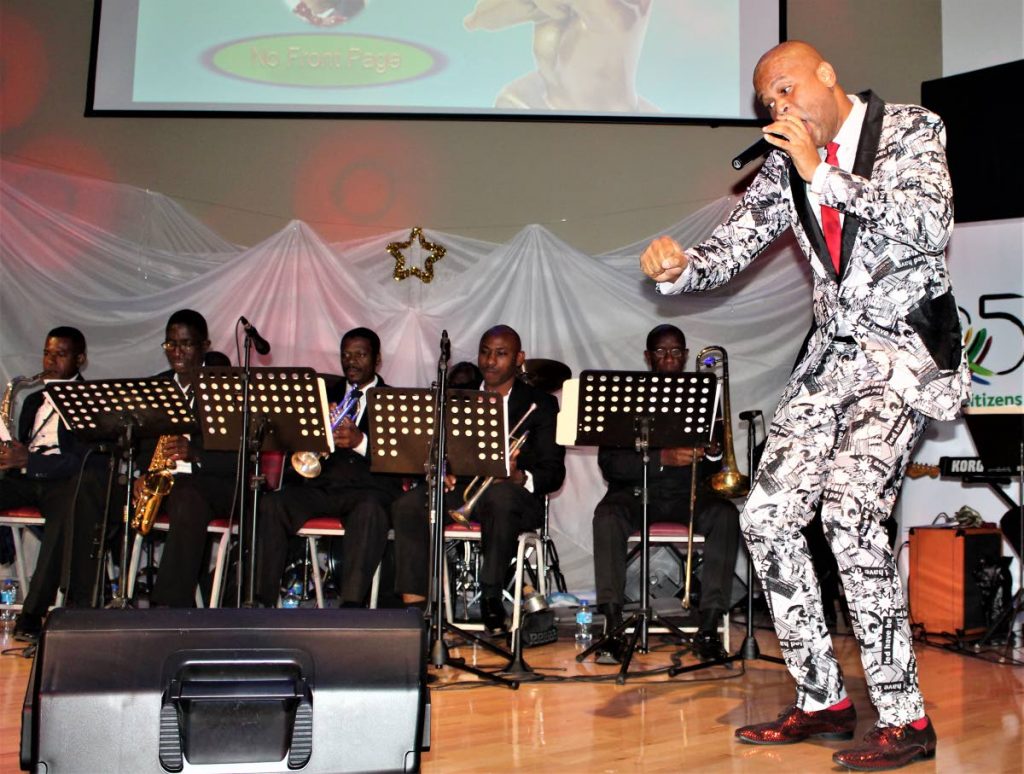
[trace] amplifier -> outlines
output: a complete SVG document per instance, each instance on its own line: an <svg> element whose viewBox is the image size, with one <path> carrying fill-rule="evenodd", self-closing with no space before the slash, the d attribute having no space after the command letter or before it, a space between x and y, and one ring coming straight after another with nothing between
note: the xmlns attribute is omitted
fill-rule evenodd
<svg viewBox="0 0 1024 774"><path fill-rule="evenodd" d="M909 532L910 554L909 593L911 622L922 625L927 633L945 633L964 639L979 638L987 629L986 610L979 581L980 572L986 566L997 561L1001 555L1001 532L996 527L914 527Z"/></svg>

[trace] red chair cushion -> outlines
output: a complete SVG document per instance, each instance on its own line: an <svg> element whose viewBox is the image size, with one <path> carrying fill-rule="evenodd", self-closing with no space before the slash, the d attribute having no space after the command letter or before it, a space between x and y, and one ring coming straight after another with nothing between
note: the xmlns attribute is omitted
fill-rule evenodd
<svg viewBox="0 0 1024 774"><path fill-rule="evenodd" d="M329 530L334 531L344 529L344 526L339 517L329 516L319 516L308 519L300 529L313 532Z"/></svg>
<svg viewBox="0 0 1024 774"><path fill-rule="evenodd" d="M654 522L649 525L649 533L652 538L660 537L669 538L686 538L689 534L688 526L684 524L673 522ZM638 531L633 533L631 537L640 537L640 532Z"/></svg>
<svg viewBox="0 0 1024 774"><path fill-rule="evenodd" d="M0 511L0 517L19 519L39 519L43 518L41 513L38 508L27 506L14 508Z"/></svg>

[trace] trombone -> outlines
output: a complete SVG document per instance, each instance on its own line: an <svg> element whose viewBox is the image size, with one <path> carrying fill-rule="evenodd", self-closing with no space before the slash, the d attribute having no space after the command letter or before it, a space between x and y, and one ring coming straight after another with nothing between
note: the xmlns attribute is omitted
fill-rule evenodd
<svg viewBox="0 0 1024 774"><path fill-rule="evenodd" d="M721 386L723 433L723 452L721 469L709 478L708 485L713 492L725 498L733 498L745 496L749 491L750 485L749 478L738 471L732 434L728 379L728 357L724 347L713 345L703 348L697 355L695 367L699 372L702 368L709 370L721 366L721 375L719 379ZM697 489L698 457L695 452L691 465L690 508L688 535L693 535ZM688 539L687 546L683 607L689 610L692 573L693 541Z"/></svg>
<svg viewBox="0 0 1024 774"><path fill-rule="evenodd" d="M470 524L470 515L482 495L494 481L496 477L490 476L480 482L480 476L476 476L465 488L463 494L464 504L456 509L451 509L447 512L451 518L459 524L466 525ZM515 436L516 432L530 415L537 407L537 403L532 403L510 432L508 439L510 443L509 454L510 458L520 449L528 437L529 431L524 432L521 436Z"/></svg>

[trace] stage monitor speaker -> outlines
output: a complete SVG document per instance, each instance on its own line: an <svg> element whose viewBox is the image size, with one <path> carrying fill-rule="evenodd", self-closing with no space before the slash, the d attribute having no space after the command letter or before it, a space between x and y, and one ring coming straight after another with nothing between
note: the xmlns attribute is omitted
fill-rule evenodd
<svg viewBox="0 0 1024 774"><path fill-rule="evenodd" d="M914 527L909 532L910 558L909 583L910 610L912 623L923 625L926 632L934 634L943 633L966 639L981 637L988 626L986 603L981 582L985 568L996 563L1001 555L1001 532L995 527L964 528L948 527Z"/></svg>
<svg viewBox="0 0 1024 774"><path fill-rule="evenodd" d="M421 613L410 610L209 609L205 610L57 610L51 613L39 645L23 711L22 767L47 774L70 772L154 772L348 772L417 770L427 707L425 680L425 630Z"/></svg>

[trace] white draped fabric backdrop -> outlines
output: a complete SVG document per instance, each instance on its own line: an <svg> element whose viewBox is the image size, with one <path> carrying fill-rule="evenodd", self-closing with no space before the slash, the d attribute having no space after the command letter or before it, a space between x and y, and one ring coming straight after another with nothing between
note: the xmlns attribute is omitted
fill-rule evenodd
<svg viewBox="0 0 1024 774"><path fill-rule="evenodd" d="M566 363L576 376L584 369L642 370L646 332L658 323L673 322L685 331L692 358L704 345L722 345L728 352L732 417L740 467L746 472L746 435L737 413L759 408L768 420L810 322L810 283L802 257L792 239L783 240L727 287L708 293L662 298L639 271L637 259L648 239L599 255L583 254L539 225L526 226L508 243L496 244L434 231L424 222L425 237L448 249L429 285L414 277L395 282L387 243L408 239L408 229L354 242L326 244L310 226L296 220L260 244L244 247L230 244L160 193L0 160L0 382L39 371L44 334L55 325L73 325L84 331L90 352L85 378L148 376L167 367L160 345L168 315L180 308L197 309L208 319L212 344L236 361L235 322L244 314L273 345L269 357L253 356L253 365L300 365L337 373L340 334L355 326L371 326L382 339L382 375L392 386L425 387L434 379L442 328L452 336L453 360L474 360L479 337L491 324L508 323L520 333L527 358L549 358ZM552 530L570 589L584 593L594 588L591 558L591 516L604 488L593 448L568 449L566 485L551 500ZM734 200L724 197L663 231L686 245L703 238L727 214ZM413 266L423 258L411 247L405 254Z"/></svg>

